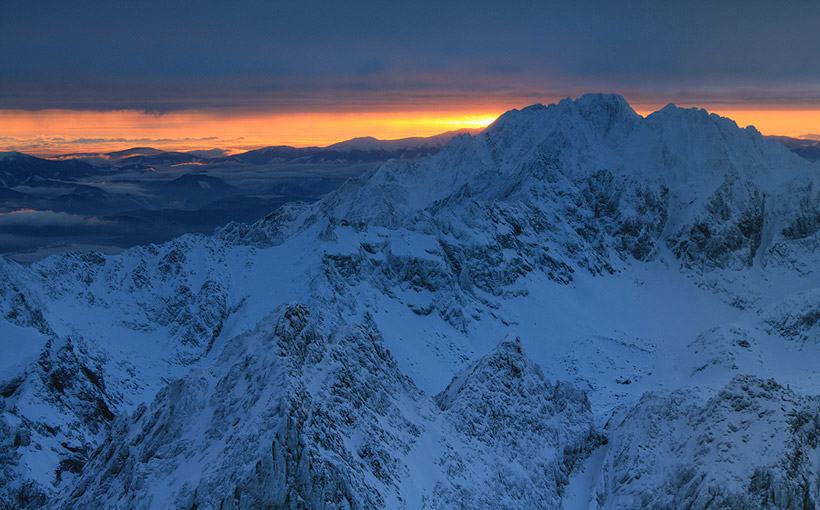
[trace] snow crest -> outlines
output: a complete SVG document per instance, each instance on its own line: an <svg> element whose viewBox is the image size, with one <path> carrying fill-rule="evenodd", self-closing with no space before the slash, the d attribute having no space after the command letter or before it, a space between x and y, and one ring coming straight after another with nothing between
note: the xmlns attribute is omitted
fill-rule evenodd
<svg viewBox="0 0 820 510"><path fill-rule="evenodd" d="M643 119L620 96L595 94L509 112L480 134L458 136L428 159L392 160L367 177L350 182L317 203L286 206L250 225L229 224L211 236L192 235L110 256L93 253L53 257L26 267L0 258L0 330L4 359L0 382L0 507L245 508L558 508L711 508L812 508L818 502L817 425L818 290L820 283L820 175L815 167L754 130L701 110L669 106Z"/></svg>

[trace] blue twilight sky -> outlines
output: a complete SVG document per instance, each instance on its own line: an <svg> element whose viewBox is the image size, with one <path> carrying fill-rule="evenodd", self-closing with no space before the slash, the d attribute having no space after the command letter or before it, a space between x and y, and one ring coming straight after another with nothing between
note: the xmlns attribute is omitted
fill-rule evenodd
<svg viewBox="0 0 820 510"><path fill-rule="evenodd" d="M132 109L154 111L189 109L246 109L272 111L344 111L436 108L443 104L452 106L525 104L594 90L620 92L634 102L775 105L820 108L820 2L699 2L554 2L478 0L468 2L274 1L33 1L1 0L0 5L0 109Z"/></svg>

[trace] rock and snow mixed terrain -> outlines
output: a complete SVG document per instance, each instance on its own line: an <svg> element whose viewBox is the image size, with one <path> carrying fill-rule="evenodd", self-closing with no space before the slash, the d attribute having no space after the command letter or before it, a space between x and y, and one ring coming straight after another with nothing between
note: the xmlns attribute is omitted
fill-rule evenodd
<svg viewBox="0 0 820 510"><path fill-rule="evenodd" d="M388 159L417 159L435 153L463 131L451 131L431 137L390 140L359 138L325 147L268 147L230 155L219 149L182 152L165 151L143 147L113 152L69 154L46 159L15 152L0 152L0 253L19 261L39 260L51 254L94 251L112 253L137 245L165 242L184 233L212 233L214 229L232 221L251 222L286 203L315 201L351 178L372 172Z"/></svg>
<svg viewBox="0 0 820 510"><path fill-rule="evenodd" d="M0 381L0 506L76 508L816 508L820 502L820 255L820 169L755 131L700 110L670 106L642 119L620 96L592 95L508 113L479 135L459 137L426 159L389 161L372 175L348 183L315 204L286 206L253 224L231 224L212 236L187 235L165 244L134 248L113 257L93 254L54 256L26 267L0 259L0 331L3 351Z"/></svg>

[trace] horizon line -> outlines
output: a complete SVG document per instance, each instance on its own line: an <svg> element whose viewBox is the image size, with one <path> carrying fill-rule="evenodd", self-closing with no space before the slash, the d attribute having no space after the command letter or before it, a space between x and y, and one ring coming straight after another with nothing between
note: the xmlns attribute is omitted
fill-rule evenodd
<svg viewBox="0 0 820 510"><path fill-rule="evenodd" d="M220 149L231 155L267 147L322 148L359 138L371 137L381 141L392 141L410 138L427 138L465 129L484 129L504 113L534 105L551 105L560 101L538 102L513 108L500 106L492 110L441 108L437 110L357 112L299 112L250 114L244 111L233 113L188 110L162 113L150 113L133 110L20 110L0 109L0 151L13 151L50 158L77 154L102 154L136 148L154 148L168 152L183 152ZM627 101L631 108L644 118L671 104L683 108L697 108L731 119L740 127L753 126L766 136L782 136L806 140L820 140L820 109L778 108L753 108L748 105L742 108L728 109L715 105L695 105L688 102L674 103L632 104Z"/></svg>

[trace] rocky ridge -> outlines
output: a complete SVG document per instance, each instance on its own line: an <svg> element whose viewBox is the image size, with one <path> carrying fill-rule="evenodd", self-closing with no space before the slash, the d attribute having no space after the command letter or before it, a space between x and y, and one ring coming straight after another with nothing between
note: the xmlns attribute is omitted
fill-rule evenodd
<svg viewBox="0 0 820 510"><path fill-rule="evenodd" d="M820 176L814 167L753 130L703 111L670 106L641 119L620 96L593 95L507 113L480 135L458 137L436 155L420 160L388 162L369 178L349 183L317 204L285 207L252 225L229 225L212 236L185 236L164 245L135 248L115 257L94 254L54 257L28 267L0 260L3 331L31 335L40 342L26 369L2 372L0 403L2 504L11 507L243 507L342 508L555 507L569 502L583 473L595 472L585 502L605 508L627 508L637 503L661 506L801 507L816 501L817 472L811 424L815 374L808 361L817 346L816 302L820 205ZM713 447L714 426L735 421L746 435L720 429L724 441ZM715 456L726 448L736 452L730 477ZM771 375L802 385L799 392L766 380ZM657 319L640 311L670 300ZM749 429L756 412L768 417L759 429ZM511 330L522 339L494 345ZM680 317L690 318L678 334L671 330ZM672 438L658 432L669 425L679 435ZM686 398L676 389L697 386ZM687 461L700 471L683 472Z"/></svg>

